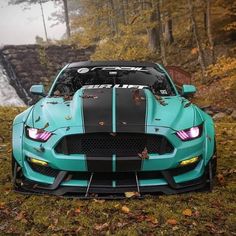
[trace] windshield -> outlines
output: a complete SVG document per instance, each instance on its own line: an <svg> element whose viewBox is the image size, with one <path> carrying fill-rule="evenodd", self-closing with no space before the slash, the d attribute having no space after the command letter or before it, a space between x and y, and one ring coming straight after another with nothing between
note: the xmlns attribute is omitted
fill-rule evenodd
<svg viewBox="0 0 236 236"><path fill-rule="evenodd" d="M171 96L176 95L175 91L172 85L166 75L161 71L156 68L152 67L122 67L116 66L111 67L93 67L67 68L61 73L54 86L51 95L54 96L63 96L67 95L71 96L79 89L84 86L91 88L99 88L99 86L109 88L114 86L119 87L129 87L144 88L151 89L154 94L161 96ZM95 85L97 86L90 86Z"/></svg>

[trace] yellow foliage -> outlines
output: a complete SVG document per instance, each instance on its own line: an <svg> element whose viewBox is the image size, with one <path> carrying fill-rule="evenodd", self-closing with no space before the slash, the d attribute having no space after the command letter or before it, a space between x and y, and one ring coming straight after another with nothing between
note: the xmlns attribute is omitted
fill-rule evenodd
<svg viewBox="0 0 236 236"><path fill-rule="evenodd" d="M218 58L217 63L214 65L210 65L208 68L207 73L212 77L216 76L224 78L229 76L234 75L236 74L236 58L228 57L223 56L223 57Z"/></svg>

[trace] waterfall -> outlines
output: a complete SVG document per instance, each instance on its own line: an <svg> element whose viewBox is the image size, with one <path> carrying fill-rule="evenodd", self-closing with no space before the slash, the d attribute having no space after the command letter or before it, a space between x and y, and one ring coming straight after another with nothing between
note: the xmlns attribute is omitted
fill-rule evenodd
<svg viewBox="0 0 236 236"><path fill-rule="evenodd" d="M0 106L26 106L25 104L18 95L13 87L10 85L8 77L6 72L0 60Z"/></svg>

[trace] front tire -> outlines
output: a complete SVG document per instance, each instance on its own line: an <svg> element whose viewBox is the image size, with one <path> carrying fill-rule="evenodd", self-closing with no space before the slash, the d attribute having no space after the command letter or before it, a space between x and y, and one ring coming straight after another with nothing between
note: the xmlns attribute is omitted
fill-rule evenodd
<svg viewBox="0 0 236 236"><path fill-rule="evenodd" d="M11 165L12 173L12 185L14 190L17 190L19 187L21 183L22 174L22 170L20 166L15 159L13 155L12 156L12 161Z"/></svg>

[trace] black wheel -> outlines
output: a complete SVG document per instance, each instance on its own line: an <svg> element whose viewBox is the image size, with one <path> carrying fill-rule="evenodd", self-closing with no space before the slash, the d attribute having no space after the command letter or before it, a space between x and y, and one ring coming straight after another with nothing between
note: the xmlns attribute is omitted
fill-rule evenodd
<svg viewBox="0 0 236 236"><path fill-rule="evenodd" d="M17 189L20 185L22 176L22 172L21 168L17 162L16 161L13 155L12 156L12 184L14 189Z"/></svg>
<svg viewBox="0 0 236 236"><path fill-rule="evenodd" d="M216 140L214 143L214 153L210 161L209 161L207 174L208 186L208 190L211 191L213 190L214 182L214 177L216 176L217 166L217 162L216 145Z"/></svg>

